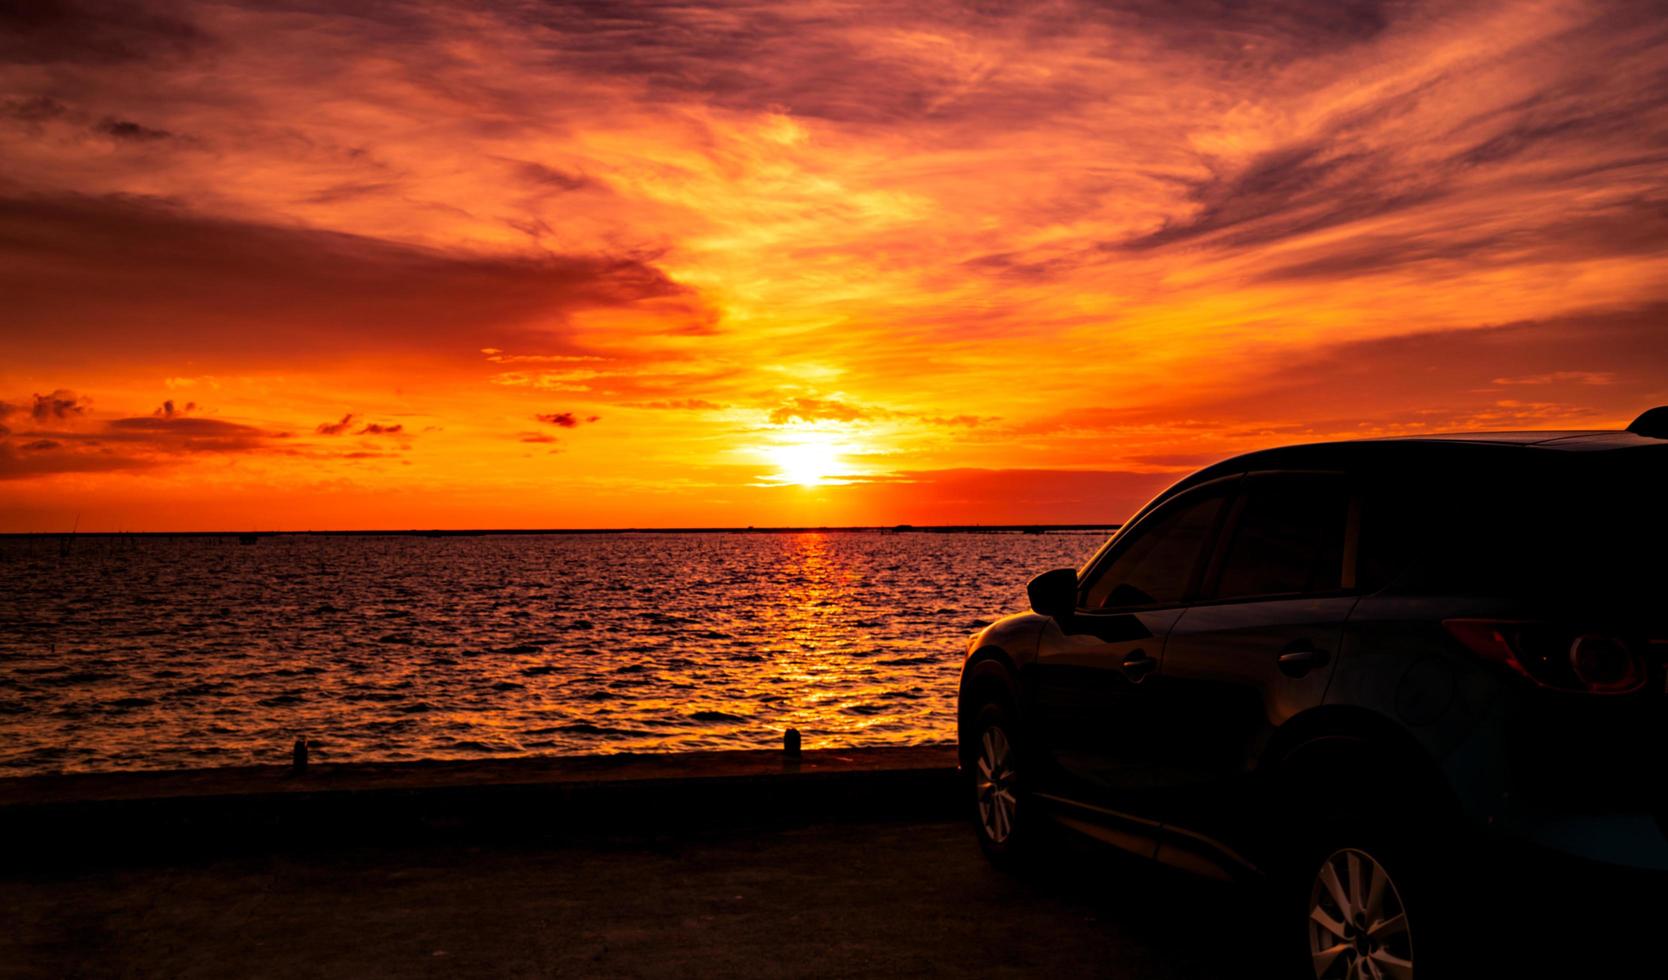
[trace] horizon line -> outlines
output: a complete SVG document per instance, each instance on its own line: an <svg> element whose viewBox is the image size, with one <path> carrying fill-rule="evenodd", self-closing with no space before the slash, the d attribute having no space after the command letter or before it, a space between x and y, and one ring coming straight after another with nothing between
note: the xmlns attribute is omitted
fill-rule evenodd
<svg viewBox="0 0 1668 980"><path fill-rule="evenodd" d="M237 530L47 531L0 531L0 538L147 537L228 537L253 538L287 536L407 536L435 537L509 535L659 534L782 533L844 533L867 532L920 533L1041 533L1067 531L1116 531L1123 522L1062 524L1038 523L1031 524L853 525L727 526L573 528L371 529Z"/></svg>

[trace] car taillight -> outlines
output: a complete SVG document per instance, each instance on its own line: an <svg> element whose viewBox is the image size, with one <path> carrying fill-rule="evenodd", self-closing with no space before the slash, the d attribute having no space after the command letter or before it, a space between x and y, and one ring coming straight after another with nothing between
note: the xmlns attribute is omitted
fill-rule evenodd
<svg viewBox="0 0 1668 980"><path fill-rule="evenodd" d="M1646 683L1648 671L1634 641L1608 632L1550 623L1465 619L1443 620L1445 630L1474 654L1504 665L1541 686L1558 690L1599 694L1626 694L1639 690Z"/></svg>

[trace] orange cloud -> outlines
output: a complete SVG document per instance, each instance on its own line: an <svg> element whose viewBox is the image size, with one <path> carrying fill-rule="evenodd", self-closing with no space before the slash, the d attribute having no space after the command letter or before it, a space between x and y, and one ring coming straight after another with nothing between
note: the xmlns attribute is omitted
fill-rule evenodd
<svg viewBox="0 0 1668 980"><path fill-rule="evenodd" d="M82 509L86 527L215 522L594 525L1113 520L1179 468L1271 442L1484 426L1615 425L1668 398L1668 51L1654 6L1623 1L1548 4L1076 2L985 7L935 3L852 10L836 5L435 4L286 11L251 2L43 6L1 30L0 339L0 529L51 527ZM810 453L840 478L815 487L781 485L776 461ZM607 416L559 454L526 421L562 429ZM160 383L177 401L153 415Z"/></svg>

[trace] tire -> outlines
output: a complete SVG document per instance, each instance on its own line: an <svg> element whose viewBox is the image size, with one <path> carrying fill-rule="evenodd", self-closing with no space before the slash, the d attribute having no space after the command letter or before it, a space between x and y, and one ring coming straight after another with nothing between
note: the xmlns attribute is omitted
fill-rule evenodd
<svg viewBox="0 0 1668 980"><path fill-rule="evenodd" d="M1303 895L1305 948L1313 975L1320 980L1350 980L1385 977L1395 980L1412 980L1417 965L1424 976L1421 920L1417 890L1410 888L1403 866L1375 841L1355 839L1360 835L1342 834L1314 852L1306 863L1308 887Z"/></svg>
<svg viewBox="0 0 1668 980"><path fill-rule="evenodd" d="M1288 754L1267 785L1267 797L1254 808L1266 815L1262 836L1271 849L1263 854L1283 920L1278 937L1292 955L1292 976L1324 978L1387 978L1428 980L1489 975L1497 971L1470 972L1468 964L1495 923L1493 902L1483 896L1491 876L1479 865L1483 852L1441 784L1411 758L1377 743L1342 738L1316 741L1300 753ZM1377 898L1371 896L1375 871L1383 878ZM1333 882L1323 880L1330 866Z"/></svg>
<svg viewBox="0 0 1668 980"><path fill-rule="evenodd" d="M1459 858L1439 835L1370 823L1339 822L1326 827L1303 852L1293 894L1302 923L1302 952L1309 971L1300 975L1330 980L1439 980L1465 974L1455 938L1454 880L1467 881L1469 876L1457 874Z"/></svg>
<svg viewBox="0 0 1668 980"><path fill-rule="evenodd" d="M980 848L993 865L1012 871L1029 860L1040 842L1042 827L1026 793L1017 728L1011 711L1003 704L992 702L981 707L975 715L971 740L964 748L964 759L969 775L969 809Z"/></svg>

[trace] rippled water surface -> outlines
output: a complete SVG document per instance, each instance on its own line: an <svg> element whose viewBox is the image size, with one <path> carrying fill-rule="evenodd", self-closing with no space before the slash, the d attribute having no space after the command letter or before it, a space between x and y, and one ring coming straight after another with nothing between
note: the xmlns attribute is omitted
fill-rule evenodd
<svg viewBox="0 0 1668 980"><path fill-rule="evenodd" d="M952 738L955 681L969 632L1024 605L1024 583L1039 570L1080 563L1104 539L1102 534L844 533L418 537L276 536L243 546L234 538L105 538L0 540L0 774L230 765L284 760L297 733L316 739L321 761L392 760L773 746L787 726L801 729L808 747L919 743Z"/></svg>

